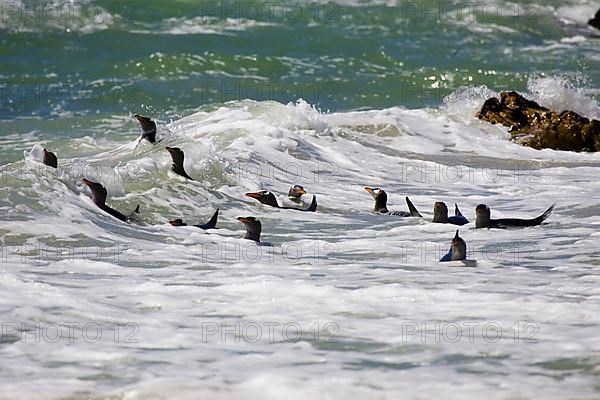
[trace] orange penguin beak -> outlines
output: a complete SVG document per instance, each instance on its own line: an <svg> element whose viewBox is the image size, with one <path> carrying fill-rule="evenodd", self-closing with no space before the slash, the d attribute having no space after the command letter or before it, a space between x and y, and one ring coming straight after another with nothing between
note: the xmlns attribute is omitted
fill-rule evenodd
<svg viewBox="0 0 600 400"><path fill-rule="evenodd" d="M241 223L246 223L250 222L248 218L249 217L238 217L238 219L237 217L238 221L243 222Z"/></svg>
<svg viewBox="0 0 600 400"><path fill-rule="evenodd" d="M251 193L246 193L245 196L257 199L258 198L262 196L262 192L249 192Z"/></svg>

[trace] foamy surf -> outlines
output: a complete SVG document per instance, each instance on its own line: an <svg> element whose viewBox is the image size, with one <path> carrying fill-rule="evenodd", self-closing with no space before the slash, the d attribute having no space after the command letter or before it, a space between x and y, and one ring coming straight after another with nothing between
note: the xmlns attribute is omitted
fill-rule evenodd
<svg viewBox="0 0 600 400"><path fill-rule="evenodd" d="M334 377L340 389L324 396L338 399L345 391L382 399L389 390L408 395L456 393L500 399L510 395L560 397L572 395L574 384L580 398L594 398L592 352L597 351L596 270L597 247L593 244L600 218L597 214L597 155L524 148L511 142L505 128L485 125L474 118L474 110L493 90L472 87L456 91L440 109L404 109L322 113L305 103L241 102L190 115L165 126L171 132L158 147L131 138L90 156L68 158L68 143L63 144L57 172L40 164L41 148L36 146L19 162L5 166L4 179L12 191L3 190L2 207L7 218L0 222L3 242L0 306L12 312L4 318L2 357L15 364L0 377L5 397L16 397L25 382L39 393L36 398L58 398L86 393L104 396L192 398L200 393L208 398L278 398L292 390L291 397L322 396ZM460 229L468 247L468 259L477 261L475 269L439 263L454 234L453 226L430 223L434 201L456 202L472 222L477 203L487 203L495 217L534 217L554 202L559 203L546 225L518 230L474 230L473 222ZM593 111L597 105L581 91L564 86L562 78L531 81L531 95L545 105ZM242 195L249 190L269 189L283 201L291 184L301 184L320 201L316 214L272 209ZM126 225L97 209L79 182L83 176L96 179L107 185L110 205L126 211L141 203L141 225ZM365 185L380 186L389 193L389 209L404 209L404 196L408 195L425 218L397 218L375 215ZM172 174L165 145L177 145L186 151L186 170L196 181L186 181ZM250 214L262 220L264 247L242 239L244 228L235 218ZM222 210L217 229L206 232L193 227L173 228L167 221L182 217L191 224L207 220L216 207ZM512 387L502 387L507 375L515 377ZM309 379L311 388L293 390Z"/></svg>
<svg viewBox="0 0 600 400"><path fill-rule="evenodd" d="M568 109L598 119L598 30L587 24L600 2L567 0L443 2L370 1L226 2L41 2L0 0L2 67L0 74L0 388L1 399L125 399L404 398L598 398L598 209L597 154L528 149L510 141L509 129L480 121L474 116L486 99L510 89L557 111ZM471 263L439 261L449 250L457 226L431 223L434 201L458 206L470 223L459 228ZM533 218L556 202L557 206L544 225L521 229L474 229L475 206L486 203L494 218ZM140 204L139 221L127 225L98 208L82 178L103 183L108 192L108 205L127 216ZM423 218L401 218L373 213L374 201L365 186L386 190L389 211L406 211L408 196ZM284 207L306 208L316 195L316 213L264 206L244 193L270 189ZM158 124L158 145L142 140L136 114L149 116ZM245 228L238 218L251 216L262 221L261 245L244 238ZM193 182L173 172L167 146L185 150L184 169ZM58 169L43 165L43 147L58 155ZM296 183L308 191L298 202L286 193ZM220 209L216 229L199 229L214 213ZM171 226L179 218L190 226Z"/></svg>

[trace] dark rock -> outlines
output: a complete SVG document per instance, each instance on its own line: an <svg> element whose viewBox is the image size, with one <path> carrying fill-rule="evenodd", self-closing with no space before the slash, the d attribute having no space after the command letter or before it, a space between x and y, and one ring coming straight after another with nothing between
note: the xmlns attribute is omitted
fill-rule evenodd
<svg viewBox="0 0 600 400"><path fill-rule="evenodd" d="M600 10L598 10L595 15L594 18L590 19L588 22L589 25L597 29L600 29Z"/></svg>
<svg viewBox="0 0 600 400"><path fill-rule="evenodd" d="M508 127L514 141L527 146L538 149L549 148L557 150L576 151L600 151L600 120L590 120L572 111L563 111L559 114L540 105L533 101L527 99L515 92L501 92L500 99L494 98L487 99L477 114L478 118L494 124L498 123Z"/></svg>
<svg viewBox="0 0 600 400"><path fill-rule="evenodd" d="M529 126L529 120L536 112L547 111L549 109L542 107L535 102L526 99L515 92L502 92L500 101L495 98L491 98L486 101L477 115L478 118L485 120L493 124L499 123L505 126L510 127L512 132Z"/></svg>

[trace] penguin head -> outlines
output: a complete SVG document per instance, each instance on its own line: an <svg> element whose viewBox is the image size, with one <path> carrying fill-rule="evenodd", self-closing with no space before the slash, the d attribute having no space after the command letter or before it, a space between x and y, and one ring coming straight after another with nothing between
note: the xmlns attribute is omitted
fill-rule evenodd
<svg viewBox="0 0 600 400"><path fill-rule="evenodd" d="M247 194L244 195L248 197L254 198L260 202L260 203L268 205L275 207L279 207L279 206L275 197L274 194L268 191L264 190L262 190L263 191L245 193Z"/></svg>
<svg viewBox="0 0 600 400"><path fill-rule="evenodd" d="M385 191L379 188L364 187L365 189L375 199L375 203L374 212L388 212L387 207L387 195Z"/></svg>
<svg viewBox="0 0 600 400"><path fill-rule="evenodd" d="M489 207L484 204L478 204L476 208L476 214L477 216L481 215L483 216L488 215L486 216L491 216L491 212Z"/></svg>
<svg viewBox="0 0 600 400"><path fill-rule="evenodd" d="M451 247L452 257L452 261L461 260L465 260L466 258L467 248L466 243L463 239L459 237L459 230L457 230L455 236L452 240Z"/></svg>
<svg viewBox="0 0 600 400"><path fill-rule="evenodd" d="M245 225L246 231L244 238L258 242L260 242L260 237L262 226L260 221L254 217L238 217L237 219Z"/></svg>
<svg viewBox="0 0 600 400"><path fill-rule="evenodd" d="M53 153L44 148L43 151L44 152L43 159L43 163L51 167L56 168L58 163L56 155Z"/></svg>
<svg viewBox="0 0 600 400"><path fill-rule="evenodd" d="M382 189L375 187L376 188L368 187L363 188L375 199L377 199L377 195L378 196L382 193L386 194L385 193Z"/></svg>
<svg viewBox="0 0 600 400"><path fill-rule="evenodd" d="M107 197L107 190L99 183L91 181L87 179L82 179L82 182L91 189L92 199L95 203L100 205L104 205Z"/></svg>
<svg viewBox="0 0 600 400"><path fill-rule="evenodd" d="M178 226L176 227L183 226L187 226L187 224L180 219L176 219L168 222L173 226Z"/></svg>
<svg viewBox="0 0 600 400"><path fill-rule="evenodd" d="M143 131L141 137L147 140L152 143L156 143L156 123L149 118L150 117L146 117L136 114L134 116L140 124Z"/></svg>
<svg viewBox="0 0 600 400"><path fill-rule="evenodd" d="M444 223L448 221L448 209L445 203L443 202L436 202L434 205L433 213L434 212L433 222L437 222Z"/></svg>
<svg viewBox="0 0 600 400"><path fill-rule="evenodd" d="M491 217L491 211L489 207L484 204L479 204L476 208L476 228L485 227L489 226Z"/></svg>
<svg viewBox="0 0 600 400"><path fill-rule="evenodd" d="M254 217L237 217L238 221L242 222L242 223L251 225L256 223L260 224L260 221L258 220Z"/></svg>
<svg viewBox="0 0 600 400"><path fill-rule="evenodd" d="M177 165L182 165L183 163L184 157L184 153L180 148L176 147L165 147L166 150L170 153L173 163Z"/></svg>
<svg viewBox="0 0 600 400"><path fill-rule="evenodd" d="M302 186L298 185L293 185L295 186L291 187L288 193L288 196L292 198L298 199L303 195L307 193Z"/></svg>

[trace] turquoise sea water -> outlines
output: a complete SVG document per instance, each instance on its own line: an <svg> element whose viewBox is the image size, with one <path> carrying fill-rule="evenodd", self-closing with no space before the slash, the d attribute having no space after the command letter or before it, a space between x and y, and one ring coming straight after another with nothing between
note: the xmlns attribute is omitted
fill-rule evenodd
<svg viewBox="0 0 600 400"><path fill-rule="evenodd" d="M593 3L578 1L513 2L419 1L278 2L248 1L150 1L48 2L15 0L1 2L0 73L0 116L3 135L37 132L49 138L95 134L93 126L100 119L130 112L147 112L170 120L198 109L241 99L270 100L286 103L301 98L323 110L380 109L399 105L414 108L439 105L444 97L460 87L484 85L494 90L515 89L526 90L528 78L555 74L569 76L574 85L594 91L600 82L597 40L589 39L598 34L584 25L594 10ZM1 152L2 160L15 161L14 154Z"/></svg>
<svg viewBox="0 0 600 400"><path fill-rule="evenodd" d="M590 118L600 118L600 32L585 24L600 6L600 1L295 1L56 1L0 0L0 399L229 399L386 398L597 399L600 392L599 291L600 155L525 148L511 142L507 129L478 121L474 115L487 98L507 89L518 91L554 110L572 109ZM457 227L431 223L433 202L456 203L472 222L476 204L487 203L496 217L535 217L555 201L557 205L547 225L515 231L474 229L474 222L459 229L476 269L439 264ZM316 214L273 209L244 196L246 192L269 189L287 206L300 206L285 197L291 184L301 184L320 202ZM82 177L105 184L111 206L127 214L140 203L139 222L125 225L93 205ZM425 218L396 219L372 214L373 203L364 186L385 188L391 210L406 210L404 196L409 196ZM262 220L264 247L245 241L238 216L254 216ZM157 120L160 144L138 143L140 131L135 112ZM165 145L185 149L185 169L196 181L186 181L172 173ZM175 217L193 224L205 222L219 208L219 228L210 232L168 224ZM41 145L58 154L58 171L40 164Z"/></svg>

